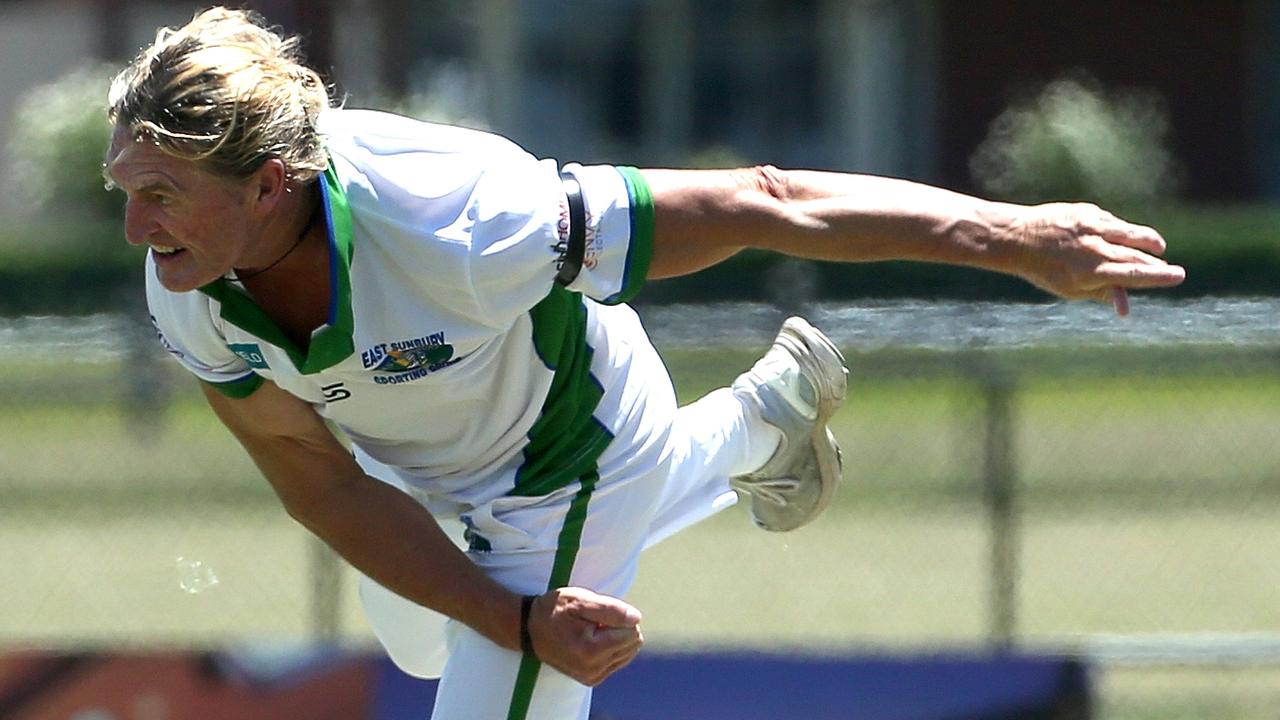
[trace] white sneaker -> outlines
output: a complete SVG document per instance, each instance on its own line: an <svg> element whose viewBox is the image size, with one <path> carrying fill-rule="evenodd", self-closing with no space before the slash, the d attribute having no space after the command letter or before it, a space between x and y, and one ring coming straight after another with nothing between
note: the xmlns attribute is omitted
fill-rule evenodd
<svg viewBox="0 0 1280 720"><path fill-rule="evenodd" d="M842 354L824 334L800 317L787 318L768 352L732 384L733 391L759 408L761 418L781 431L782 439L771 460L755 472L730 479L733 489L751 496L751 515L757 526L770 531L789 531L805 525L827 508L841 477L842 461L840 450L826 423L846 398L847 374Z"/></svg>

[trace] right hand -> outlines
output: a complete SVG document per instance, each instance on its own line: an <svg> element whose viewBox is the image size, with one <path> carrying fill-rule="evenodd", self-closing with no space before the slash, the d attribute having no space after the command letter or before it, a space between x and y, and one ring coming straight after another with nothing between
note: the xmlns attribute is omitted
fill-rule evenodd
<svg viewBox="0 0 1280 720"><path fill-rule="evenodd" d="M531 608L528 626L534 652L540 660L579 682L589 686L596 686L634 659L643 644L643 637L639 625L641 615L638 609L620 599L598 594L581 587L566 587L549 591L535 599Z"/></svg>
<svg viewBox="0 0 1280 720"><path fill-rule="evenodd" d="M1160 259L1166 247L1164 239L1152 228L1126 222L1090 203L1050 203L1036 206L1010 206L1020 211L1009 225L1016 244L1022 251L1018 265L1012 270L1040 288L1066 299L1089 299L1112 305L1119 316L1127 315L1129 310L1128 289L1173 287L1185 279L1185 269Z"/></svg>

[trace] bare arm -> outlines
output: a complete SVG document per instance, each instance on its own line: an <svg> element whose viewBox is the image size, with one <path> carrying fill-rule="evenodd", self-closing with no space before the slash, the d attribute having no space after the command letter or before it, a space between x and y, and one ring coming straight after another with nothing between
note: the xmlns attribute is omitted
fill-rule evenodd
<svg viewBox="0 0 1280 720"><path fill-rule="evenodd" d="M519 651L520 597L492 580L473 564L442 531L431 514L403 492L366 475L310 406L268 382L247 398L233 400L202 384L203 393L216 414L239 440L271 484L290 515L332 547L344 559L376 581L400 595L464 623L503 647ZM529 626L539 658L586 684L596 684L631 660L640 647L639 613L621 601L578 588L568 588L545 593L535 603ZM615 628L613 632L586 633L600 624Z"/></svg>
<svg viewBox="0 0 1280 720"><path fill-rule="evenodd" d="M1181 282L1186 272L1156 257L1165 250L1164 240L1151 228L1127 223L1092 205L1059 203L1031 206L994 202L913 182L875 176L759 167L739 170L643 170L655 202L655 236L650 278L684 275L705 268L749 247L772 250L799 257L840 261L912 260L968 266L1016 275L1053 294L1069 299L1091 299L1112 303L1121 314L1127 313L1127 288L1167 287Z"/></svg>

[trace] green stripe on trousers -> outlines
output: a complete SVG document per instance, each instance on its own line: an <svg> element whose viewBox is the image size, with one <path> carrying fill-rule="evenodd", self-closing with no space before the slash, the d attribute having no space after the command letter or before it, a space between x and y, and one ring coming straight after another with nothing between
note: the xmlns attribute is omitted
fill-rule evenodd
<svg viewBox="0 0 1280 720"><path fill-rule="evenodd" d="M590 497L598 481L598 472L594 470L580 478L581 487L572 501L558 539L557 548L547 589L551 590L568 584L573 566L580 547ZM524 654L517 675L507 720L526 720L541 663L533 654Z"/></svg>

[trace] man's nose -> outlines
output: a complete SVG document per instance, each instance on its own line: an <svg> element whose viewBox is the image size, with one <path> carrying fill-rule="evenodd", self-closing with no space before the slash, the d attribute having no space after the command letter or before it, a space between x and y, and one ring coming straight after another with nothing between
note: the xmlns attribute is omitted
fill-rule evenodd
<svg viewBox="0 0 1280 720"><path fill-rule="evenodd" d="M148 213L132 202L126 202L125 209L125 233L127 242L133 245L145 244L150 234L154 231L155 227Z"/></svg>

